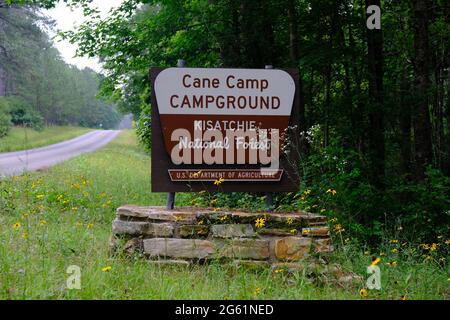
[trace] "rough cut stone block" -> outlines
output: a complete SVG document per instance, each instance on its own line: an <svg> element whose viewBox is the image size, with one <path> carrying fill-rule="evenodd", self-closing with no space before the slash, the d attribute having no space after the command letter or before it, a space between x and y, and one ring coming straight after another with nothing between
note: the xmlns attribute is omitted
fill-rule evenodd
<svg viewBox="0 0 450 320"><path fill-rule="evenodd" d="M172 237L174 232L174 227L169 223L149 223L149 226L145 234L150 236L157 237Z"/></svg>
<svg viewBox="0 0 450 320"><path fill-rule="evenodd" d="M303 236L314 237L327 237L330 235L329 228L327 227L313 227L309 228L303 228L302 230L302 234Z"/></svg>
<svg viewBox="0 0 450 320"><path fill-rule="evenodd" d="M124 221L116 219L113 223L113 234L120 235L142 236L144 235L156 237L173 237L173 226L168 223L153 223L138 221Z"/></svg>
<svg viewBox="0 0 450 320"><path fill-rule="evenodd" d="M146 219L150 220L171 222L192 223L196 221L196 212L188 208L184 210L168 210L164 207L145 207L135 206L127 205L129 206L124 206L117 209L117 216L124 218L131 218Z"/></svg>
<svg viewBox="0 0 450 320"><path fill-rule="evenodd" d="M149 260L149 263L153 265L164 266L181 266L186 267L190 266L191 263L189 261L181 260Z"/></svg>
<svg viewBox="0 0 450 320"><path fill-rule="evenodd" d="M315 254L316 253L328 253L333 252L334 248L331 244L331 239L329 238L325 238L323 239L314 239L313 244Z"/></svg>
<svg viewBox="0 0 450 320"><path fill-rule="evenodd" d="M305 257L309 254L311 248L312 240L311 238L299 237L286 237L286 238L275 240L275 254L277 259L282 260L293 261L297 261Z"/></svg>
<svg viewBox="0 0 450 320"><path fill-rule="evenodd" d="M210 221L230 221L232 217L232 214L228 212L223 212L205 211L201 211L196 213L197 221L203 220Z"/></svg>
<svg viewBox="0 0 450 320"><path fill-rule="evenodd" d="M307 213L303 213L302 216L304 223L309 226L316 225L323 225L327 223L327 218L326 216L313 214Z"/></svg>
<svg viewBox="0 0 450 320"><path fill-rule="evenodd" d="M215 250L214 244L212 242L204 240L186 239L167 239L156 238L152 239L144 239L144 252L152 257L156 256L160 256L176 258L197 259L204 259L214 254Z"/></svg>
<svg viewBox="0 0 450 320"><path fill-rule="evenodd" d="M250 224L225 224L221 225L213 225L211 228L213 237L220 238L246 238L251 237L255 235L253 228Z"/></svg>
<svg viewBox="0 0 450 320"><path fill-rule="evenodd" d="M303 219L302 215L297 213L287 213L289 214L283 213L272 213L268 215L270 220L277 222L284 222L284 223L288 221L288 219L292 220L293 225L294 224L298 224L302 223Z"/></svg>
<svg viewBox="0 0 450 320"><path fill-rule="evenodd" d="M264 260L269 258L269 242L265 240L247 239L234 239L232 240L215 240L214 242L217 246L218 249L217 254L218 257L234 258L239 259L243 259Z"/></svg>
<svg viewBox="0 0 450 320"><path fill-rule="evenodd" d="M260 235L267 236L292 236L292 234L289 230L273 228L264 228L262 229L258 229L257 233Z"/></svg>
<svg viewBox="0 0 450 320"><path fill-rule="evenodd" d="M252 223L257 219L264 215L260 213L238 212L240 211L236 212L233 212L230 214L233 219L233 221L240 223Z"/></svg>
<svg viewBox="0 0 450 320"><path fill-rule="evenodd" d="M128 221L124 221L116 219L113 223L112 230L113 234L120 235L126 234L127 235L138 236L144 234L147 230L149 226L149 222Z"/></svg>
<svg viewBox="0 0 450 320"><path fill-rule="evenodd" d="M180 225L179 233L180 237L185 238L204 237L208 235L209 231L209 226L203 225L182 225L181 227Z"/></svg>

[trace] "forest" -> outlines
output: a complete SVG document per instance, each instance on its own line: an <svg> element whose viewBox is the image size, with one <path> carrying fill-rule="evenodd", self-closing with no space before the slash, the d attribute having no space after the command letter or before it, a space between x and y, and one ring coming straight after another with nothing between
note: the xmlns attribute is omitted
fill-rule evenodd
<svg viewBox="0 0 450 320"><path fill-rule="evenodd" d="M0 1L0 137L7 134L11 125L32 127L38 130L49 125L70 125L99 128L114 128L121 118L114 104L109 102L105 99L97 99L97 90L102 79L101 75L88 68L81 70L64 62L47 31L53 29L53 22L36 6L7 5L4 1Z"/></svg>
<svg viewBox="0 0 450 320"><path fill-rule="evenodd" d="M274 207L284 209L325 210L329 215L338 216L349 233L372 243L380 240L385 232L401 228L413 239L432 239L438 234L449 234L450 218L450 101L449 97L450 63L450 4L444 0L321 0L126 0L105 19L101 19L98 11L89 6L90 0L66 0L67 5L81 6L89 19L76 30L61 32L59 36L79 45L78 55L101 57L106 74L101 83L101 94L116 102L120 111L133 113L138 121L137 130L142 143L149 149L151 140L148 68L152 66L175 66L178 59L184 59L190 67L229 67L262 68L267 64L278 68L299 68L301 76L299 139L301 190L299 194L276 194ZM219 194L218 199L222 206L244 206L262 195ZM381 29L368 29L366 7L373 5L381 7ZM14 1L50 9L57 1L53 0ZM51 121L58 121L58 111L48 117L44 102L39 111ZM35 94L43 88L33 88Z"/></svg>

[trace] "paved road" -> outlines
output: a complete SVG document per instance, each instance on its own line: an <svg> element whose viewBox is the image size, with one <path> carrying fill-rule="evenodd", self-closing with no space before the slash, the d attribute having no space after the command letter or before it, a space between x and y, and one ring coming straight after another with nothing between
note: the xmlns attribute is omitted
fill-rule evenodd
<svg viewBox="0 0 450 320"><path fill-rule="evenodd" d="M47 168L61 162L77 156L81 154L94 151L104 146L114 139L120 131L114 130L97 130L67 141L44 147L23 151L8 153L0 153L0 176L7 176L18 175L26 171L34 171Z"/></svg>

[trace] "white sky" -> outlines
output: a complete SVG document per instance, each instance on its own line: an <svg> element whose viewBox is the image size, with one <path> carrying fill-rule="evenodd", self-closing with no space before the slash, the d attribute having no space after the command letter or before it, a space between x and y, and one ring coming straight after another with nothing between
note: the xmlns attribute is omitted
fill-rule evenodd
<svg viewBox="0 0 450 320"><path fill-rule="evenodd" d="M44 13L56 21L56 29L64 31L73 29L74 25L79 25L86 20L85 19L81 9L77 8L72 10L61 1L54 9L48 10L44 10ZM102 69L98 59L83 57L74 57L78 45L73 45L66 41L60 41L57 37L54 41L56 47L60 52L62 56L67 63L75 65L81 69L88 67L100 73ZM92 5L97 7L101 12L102 17L107 16L111 8L119 6L123 0L94 0Z"/></svg>

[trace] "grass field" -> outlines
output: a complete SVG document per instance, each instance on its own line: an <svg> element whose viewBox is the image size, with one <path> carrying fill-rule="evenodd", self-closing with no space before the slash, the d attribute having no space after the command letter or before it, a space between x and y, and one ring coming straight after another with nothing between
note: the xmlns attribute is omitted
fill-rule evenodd
<svg viewBox="0 0 450 320"><path fill-rule="evenodd" d="M370 291L367 297L362 298L359 293L364 283L356 283L345 287L339 286L325 278L318 282L305 273L272 272L269 268L258 272L220 264L190 267L160 267L149 264L141 257L111 257L108 252L108 241L116 208L127 203L146 205L164 205L165 195L150 193L150 158L138 148L132 131L126 131L101 151L79 157L57 166L48 171L7 179L0 182L0 299L402 299L449 299L448 265L429 259L421 259L408 250L414 250L415 245L386 244L382 251L369 253L364 249L350 244L341 247L330 259L347 269L366 278L366 268L370 263L372 253L382 256L381 268L383 289L379 292ZM67 268L73 265L81 268L81 290L67 290L66 283L68 277ZM187 195L180 194L177 199L177 205L187 201ZM401 246L395 251L392 246Z"/></svg>
<svg viewBox="0 0 450 320"><path fill-rule="evenodd" d="M8 152L24 150L40 147L60 142L71 139L93 130L88 128L65 126L53 126L51 127L47 127L41 131L37 131L29 128L13 127L7 137L0 138L0 152Z"/></svg>

